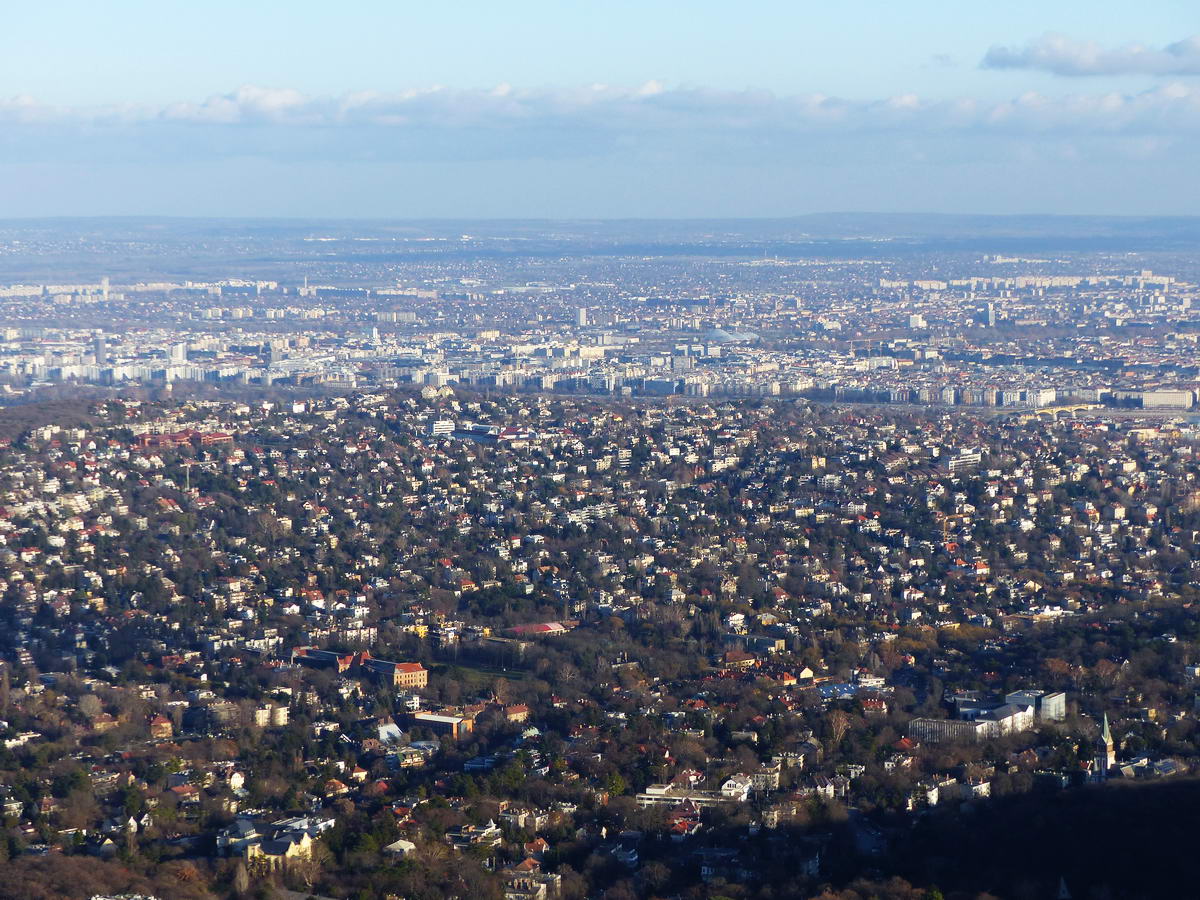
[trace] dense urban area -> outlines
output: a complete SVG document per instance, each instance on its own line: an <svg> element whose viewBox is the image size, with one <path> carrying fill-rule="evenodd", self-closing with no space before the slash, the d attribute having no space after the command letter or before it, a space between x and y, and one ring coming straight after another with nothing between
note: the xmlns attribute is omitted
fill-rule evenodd
<svg viewBox="0 0 1200 900"><path fill-rule="evenodd" d="M153 226L129 222L0 226L0 706L0 897L585 898L900 900L1184 896L1200 785L1200 276L1194 249L1152 250L1111 235L1002 237L983 228L956 242L893 230L821 232L725 226L470 225Z"/></svg>

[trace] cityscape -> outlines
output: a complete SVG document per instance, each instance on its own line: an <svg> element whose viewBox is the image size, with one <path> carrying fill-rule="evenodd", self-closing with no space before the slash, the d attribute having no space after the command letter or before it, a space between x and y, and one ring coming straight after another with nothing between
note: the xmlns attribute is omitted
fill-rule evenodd
<svg viewBox="0 0 1200 900"><path fill-rule="evenodd" d="M415 3L62 1L8 5L0 33L0 900L1175 900L1197 896L1192 844L1200 810L1200 42L1193 5L1176 0L862 4L638 0Z"/></svg>
<svg viewBox="0 0 1200 900"><path fill-rule="evenodd" d="M6 286L0 424L3 704L0 777L12 894L189 896L291 889L298 896L760 896L786 878L797 896L973 896L1132 895L1124 875L1097 869L1087 843L1118 854L1123 832L1092 836L1083 823L1114 803L1133 827L1190 797L1198 764L1200 509L1199 318L1191 256L1083 250L1042 258L923 246L816 249L811 241L688 233L630 248L525 226L521 238L415 237L420 247L348 252L349 241L380 242L379 232L261 236L245 250L263 259L296 245L321 248L254 274L163 279L193 257L187 233L160 247L146 277ZM1081 832L1079 850L1033 857L1018 871L1005 861L1038 843L1063 844L1062 830ZM983 845L967 866L937 850L965 830ZM1178 859L1159 862L1162 884L1178 874Z"/></svg>
<svg viewBox="0 0 1200 900"><path fill-rule="evenodd" d="M0 374L12 399L46 385L173 385L186 382L256 386L374 388L467 386L619 397L786 397L921 406L1048 410L1066 406L1187 411L1195 405L1200 377L1196 323L1200 301L1191 259L1161 254L1182 267L1183 276L1133 268L1127 254L1079 251L1054 259L945 251L888 256L889 235L842 242L870 246L864 258L824 255L816 240L771 242L739 235L674 236L675 246L648 242L633 252L614 244L597 246L586 228L571 234L538 233L525 225L518 237L395 236L396 229L367 229L342 235L280 235L274 253L292 256L293 281L236 277L7 285L0 288L5 304ZM203 238L182 233L160 250L168 266ZM747 256L770 243L776 255ZM12 240L8 252L26 252L21 240ZM539 244L529 256L520 244Z"/></svg>

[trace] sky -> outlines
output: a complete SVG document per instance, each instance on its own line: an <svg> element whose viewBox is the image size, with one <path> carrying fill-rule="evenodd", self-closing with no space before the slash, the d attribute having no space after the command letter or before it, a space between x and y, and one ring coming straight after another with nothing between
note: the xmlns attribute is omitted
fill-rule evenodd
<svg viewBox="0 0 1200 900"><path fill-rule="evenodd" d="M430 3L182 0L10 4L0 34L0 217L89 215L467 218L775 217L826 211L1176 215L1196 212L1200 188L1200 7L1195 0L976 2L849 0L839 3L582 0Z"/></svg>

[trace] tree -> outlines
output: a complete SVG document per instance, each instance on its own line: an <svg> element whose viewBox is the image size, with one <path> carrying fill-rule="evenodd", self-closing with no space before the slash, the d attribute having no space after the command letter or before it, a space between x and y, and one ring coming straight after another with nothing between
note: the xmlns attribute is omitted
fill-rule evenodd
<svg viewBox="0 0 1200 900"><path fill-rule="evenodd" d="M508 680L503 677L498 677L493 681L492 690L494 697L498 703L505 704L509 701L510 694L509 689L510 686Z"/></svg>
<svg viewBox="0 0 1200 900"><path fill-rule="evenodd" d="M828 721L830 737L829 744L829 750L831 754L842 741L850 726L850 717L843 709L834 709L829 716Z"/></svg>
<svg viewBox="0 0 1200 900"><path fill-rule="evenodd" d="M78 703L79 712L89 720L94 719L103 711L103 706L99 698L94 693L87 693L80 697Z"/></svg>
<svg viewBox="0 0 1200 900"><path fill-rule="evenodd" d="M250 884L249 874L246 866L243 861L239 861L235 870L233 880L233 889L235 894L239 897L244 897L249 894Z"/></svg>
<svg viewBox="0 0 1200 900"><path fill-rule="evenodd" d="M307 854L299 858L291 865L290 869L302 882L306 888L311 888L319 878L322 870L333 858L331 851L322 840L314 841Z"/></svg>
<svg viewBox="0 0 1200 900"><path fill-rule="evenodd" d="M90 789L86 788L81 788L72 791L63 801L59 813L61 823L68 828L82 828L91 826L98 818L100 814L99 806Z"/></svg>
<svg viewBox="0 0 1200 900"><path fill-rule="evenodd" d="M620 773L614 772L608 776L606 783L606 789L611 796L618 796L624 794L628 786L625 778Z"/></svg>

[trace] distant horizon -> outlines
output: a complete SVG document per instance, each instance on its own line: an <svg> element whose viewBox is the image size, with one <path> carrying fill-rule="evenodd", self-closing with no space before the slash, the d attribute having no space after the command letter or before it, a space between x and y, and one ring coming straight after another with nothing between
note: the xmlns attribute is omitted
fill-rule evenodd
<svg viewBox="0 0 1200 900"><path fill-rule="evenodd" d="M819 217L993 219L1181 220L1200 220L1200 213L1160 213L986 212L858 211L831 209L785 215L589 216L452 215L440 216L395 216L228 214L156 214L152 213L31 215L0 216L0 222L138 221L189 221L344 222L579 222L617 223L626 222L753 222L790 221Z"/></svg>

